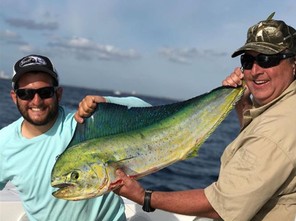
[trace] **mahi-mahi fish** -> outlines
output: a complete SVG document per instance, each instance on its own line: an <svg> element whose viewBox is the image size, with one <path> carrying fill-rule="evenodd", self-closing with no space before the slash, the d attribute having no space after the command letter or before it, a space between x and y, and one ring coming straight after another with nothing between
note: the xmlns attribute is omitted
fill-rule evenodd
<svg viewBox="0 0 296 221"><path fill-rule="evenodd" d="M243 92L243 88L219 87L209 92L188 100L160 106L136 108L128 108L124 106L108 103L99 103L97 108L90 118L86 119L84 124L79 124L70 143L67 148L57 159L53 169L51 185L58 189L53 193L54 197L70 200L79 200L97 197L115 189L121 185L115 174L116 169L121 168L126 174L135 179L148 175L181 160L196 156L199 148L225 118L240 98Z"/></svg>

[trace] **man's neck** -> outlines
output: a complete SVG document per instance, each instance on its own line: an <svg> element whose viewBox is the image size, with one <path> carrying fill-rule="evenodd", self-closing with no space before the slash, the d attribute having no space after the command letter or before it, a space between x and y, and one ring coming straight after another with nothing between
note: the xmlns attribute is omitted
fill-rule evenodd
<svg viewBox="0 0 296 221"><path fill-rule="evenodd" d="M32 124L29 122L25 120L23 122L21 128L21 132L22 136L28 139L30 139L41 135L45 133L49 130L51 129L55 122L57 118L55 118L55 119L45 125L36 125Z"/></svg>

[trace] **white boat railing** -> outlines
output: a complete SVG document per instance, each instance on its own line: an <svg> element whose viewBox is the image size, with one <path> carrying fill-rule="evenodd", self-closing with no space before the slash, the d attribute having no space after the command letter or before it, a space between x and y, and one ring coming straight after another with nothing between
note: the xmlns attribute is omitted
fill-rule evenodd
<svg viewBox="0 0 296 221"><path fill-rule="evenodd" d="M125 208L126 216L128 221L162 221L166 220L171 221L212 221L212 219L194 217L171 213L159 210L152 213L147 213L143 211L141 206L125 198L123 198L125 204ZM0 191L0 221L29 221L26 215L16 189L12 184L8 183L4 189L4 190Z"/></svg>

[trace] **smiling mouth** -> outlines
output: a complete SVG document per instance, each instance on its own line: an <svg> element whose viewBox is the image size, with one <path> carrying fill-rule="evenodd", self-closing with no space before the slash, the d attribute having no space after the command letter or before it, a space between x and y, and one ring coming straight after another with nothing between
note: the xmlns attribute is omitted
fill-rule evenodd
<svg viewBox="0 0 296 221"><path fill-rule="evenodd" d="M269 81L263 80L254 80L253 82L257 85L262 85L267 83Z"/></svg>

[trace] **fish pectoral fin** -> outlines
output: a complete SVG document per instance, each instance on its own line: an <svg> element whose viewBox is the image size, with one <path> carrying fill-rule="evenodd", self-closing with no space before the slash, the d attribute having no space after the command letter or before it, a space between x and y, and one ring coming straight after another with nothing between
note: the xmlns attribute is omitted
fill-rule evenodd
<svg viewBox="0 0 296 221"><path fill-rule="evenodd" d="M136 157L132 156L131 157L125 158L118 160L114 161L116 160L110 160L105 163L109 165L110 165L116 168L121 168L121 164L122 165L127 161L132 159Z"/></svg>
<svg viewBox="0 0 296 221"><path fill-rule="evenodd" d="M129 156L131 157L124 158L116 162L122 162L130 160L136 157L134 156Z"/></svg>
<svg viewBox="0 0 296 221"><path fill-rule="evenodd" d="M141 178L152 173L159 171L159 168L155 167L152 168L145 171L141 171L143 172L132 170L131 168L127 167L122 167L124 168L121 168L130 178L135 179L136 179L136 180Z"/></svg>

